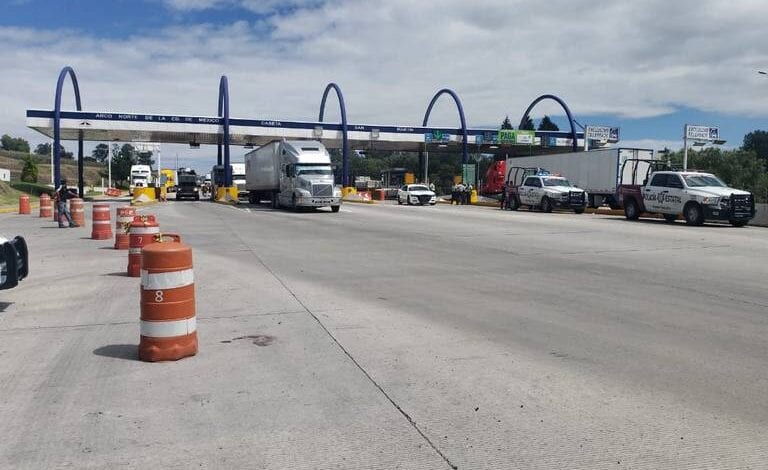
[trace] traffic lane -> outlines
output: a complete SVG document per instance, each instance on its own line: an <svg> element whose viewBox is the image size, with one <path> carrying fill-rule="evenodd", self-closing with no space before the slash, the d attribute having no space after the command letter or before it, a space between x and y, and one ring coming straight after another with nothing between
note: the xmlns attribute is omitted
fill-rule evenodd
<svg viewBox="0 0 768 470"><path fill-rule="evenodd" d="M692 410L678 410L695 416L692 434L700 435L707 425L702 416L733 417L744 430L765 418L751 411L764 408L759 384L750 381L765 355L756 341L762 331L744 339L732 333L742 320L736 317L725 331L720 330L716 315L732 310L728 303L709 306L707 298L697 300L688 309L684 292L681 303L656 312L657 299L670 299L663 286L634 291L635 297L605 295L605 279L623 278L637 270L655 272L655 266L644 266L644 257L619 265L625 270L612 277L610 256L597 257L597 270L571 281L575 287L561 296L567 298L582 293L585 310L541 299L551 285L547 276L559 272L572 273L579 270L585 259L570 260L562 266L549 265L560 257L514 256L517 271L498 261L508 254L491 249L475 260L463 259L469 253L474 257L486 250L469 250L466 238L445 236L447 243L404 243L395 230L415 221L392 223L392 218L374 207L363 210L370 220L385 218L384 224L366 223L364 233L343 238L347 261L363 256L357 249L375 246L382 254L366 252L366 269L360 271L353 262L345 265L346 284L340 279L338 288L347 292L328 300L322 280L306 278L284 266L278 272L290 275L308 305L332 301L338 310L328 311L327 316L339 315L340 335L348 335L374 328L381 335L373 343L370 337L360 340L358 353L365 359L371 344L391 343L405 331L387 332L385 326L393 323L369 318L359 324L342 312L373 310L377 301L386 304L389 312L403 312L409 318L423 318L428 326L447 324L461 331L469 331L507 347L521 348L545 361L557 361L560 374L575 369L600 386L615 385L621 387L621 405L642 407L643 401L634 395L663 396L665 406L692 406ZM712 319L711 334L722 334L723 349L731 349L730 364L746 359L747 368L735 368L733 374L714 377L714 392L703 391L711 374L704 364L722 372L716 356L720 351L708 351L711 338L697 334L684 345L686 323L705 327ZM747 434L729 428L725 436L705 431L703 451L712 442L730 442L728 436L758 436L746 442L747 446L764 443L760 434ZM331 261L335 252L324 243L325 251L311 257L321 266ZM399 367L417 369L424 356L409 356ZM761 309L740 313L764 330L757 316ZM326 230L331 221L319 218L321 227L313 227L313 235ZM659 420L667 431L680 424L668 418ZM541 272L544 279L524 279L526 272ZM427 376L418 371L407 376L414 383ZM453 219L450 228L460 232L467 227ZM734 458L735 454L719 446L717 454ZM747 401L723 400L735 393ZM294 239L296 252L301 252L301 237ZM391 378L395 384L407 379L402 375ZM643 287L643 275L631 280ZM268 261L278 264L288 253ZM472 270L480 260L485 271ZM636 341L627 343L624 339L640 334ZM514 296L505 294L526 285ZM354 225L361 226L361 220L347 219ZM493 237L492 233L480 231L480 236ZM354 293L365 292L366 302ZM712 314L708 319L694 309ZM660 323L649 312L667 320ZM652 427L654 420L646 420L644 425ZM621 232L615 241L622 247ZM313 267L315 263L303 263L304 268ZM371 360L374 369L381 361Z"/></svg>
<svg viewBox="0 0 768 470"><path fill-rule="evenodd" d="M0 467L105 467L113 464L142 469L152 462L168 467L188 467L191 462L215 467L304 468L343 466L355 461L368 468L446 468L445 462L424 441L295 300L276 284L275 278L237 246L222 253L230 244L225 236L204 246L194 246L201 354L175 363L149 364L136 361L138 334L138 279L108 275L119 255L124 271L126 251L100 250L73 228L36 238L35 263L47 262L50 277L31 276L24 289L10 290L12 304L0 318L0 378L0 429L4 437L0 442ZM151 207L165 230L178 231L187 239L202 241L213 235L200 210L232 211L223 206L168 203ZM54 279L76 266L74 284L58 285ZM34 229L38 221L20 219L12 226L20 231ZM36 295L49 281L57 287L46 296ZM65 252L68 260L86 260L69 266L54 254ZM43 316L36 312L45 305L48 309ZM89 288L78 292L77 283ZM92 288L100 295L86 295ZM250 283L238 283L241 276Z"/></svg>

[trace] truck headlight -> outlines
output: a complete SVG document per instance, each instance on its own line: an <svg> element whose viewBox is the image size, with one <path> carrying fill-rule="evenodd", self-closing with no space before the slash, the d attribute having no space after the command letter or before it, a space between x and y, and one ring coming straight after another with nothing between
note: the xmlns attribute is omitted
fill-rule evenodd
<svg viewBox="0 0 768 470"><path fill-rule="evenodd" d="M569 196L569 194L567 193L561 193L560 195L560 199L563 200L568 200Z"/></svg>
<svg viewBox="0 0 768 470"><path fill-rule="evenodd" d="M705 205L719 205L720 199L719 197L704 197L701 202Z"/></svg>

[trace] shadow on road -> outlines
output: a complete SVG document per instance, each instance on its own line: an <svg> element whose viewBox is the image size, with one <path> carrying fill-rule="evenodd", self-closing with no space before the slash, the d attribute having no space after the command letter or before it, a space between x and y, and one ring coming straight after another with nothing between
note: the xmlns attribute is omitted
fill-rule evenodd
<svg viewBox="0 0 768 470"><path fill-rule="evenodd" d="M9 306L13 305L13 303L11 302L0 302L0 312L5 312Z"/></svg>
<svg viewBox="0 0 768 470"><path fill-rule="evenodd" d="M102 274L102 276L124 277L127 277L127 273L126 271L123 271L119 272L114 272Z"/></svg>
<svg viewBox="0 0 768 470"><path fill-rule="evenodd" d="M115 344L113 345L109 345L98 348L93 351L95 355L120 359L139 361L138 354L138 346L133 344Z"/></svg>

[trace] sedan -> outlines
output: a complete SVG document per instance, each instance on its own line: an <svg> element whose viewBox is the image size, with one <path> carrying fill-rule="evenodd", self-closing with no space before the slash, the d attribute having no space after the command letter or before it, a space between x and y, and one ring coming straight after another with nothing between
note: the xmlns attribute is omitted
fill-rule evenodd
<svg viewBox="0 0 768 470"><path fill-rule="evenodd" d="M398 191L397 198L398 204L415 204L422 205L426 204L435 205L437 201L436 194L425 185L421 184L409 184L401 187Z"/></svg>

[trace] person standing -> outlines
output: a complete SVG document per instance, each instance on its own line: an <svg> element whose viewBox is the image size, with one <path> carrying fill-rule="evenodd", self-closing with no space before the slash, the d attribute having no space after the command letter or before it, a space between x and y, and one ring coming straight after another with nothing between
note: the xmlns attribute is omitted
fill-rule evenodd
<svg viewBox="0 0 768 470"><path fill-rule="evenodd" d="M57 204L58 214L59 214L58 219L59 228L67 228L62 222L62 217L65 217L69 223L69 227L78 227L78 225L73 222L70 211L67 206L67 201L75 196L67 186L67 182L65 178L61 178L61 183L54 196Z"/></svg>

